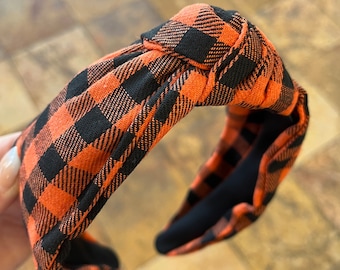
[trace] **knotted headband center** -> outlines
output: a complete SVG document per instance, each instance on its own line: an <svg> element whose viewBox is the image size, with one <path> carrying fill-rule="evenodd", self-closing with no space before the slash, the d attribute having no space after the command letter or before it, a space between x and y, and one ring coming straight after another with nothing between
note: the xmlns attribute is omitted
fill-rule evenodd
<svg viewBox="0 0 340 270"><path fill-rule="evenodd" d="M285 115L289 115L297 102L298 94L288 73L273 46L257 28L235 11L224 11L216 7L207 7L203 8L196 6L197 10L184 9L169 21L142 35L143 44L147 49L158 50L181 59L203 71L209 71L206 87L196 105L236 105L250 109L267 109ZM284 86L280 87L283 80ZM283 72L277 73L278 69Z"/></svg>

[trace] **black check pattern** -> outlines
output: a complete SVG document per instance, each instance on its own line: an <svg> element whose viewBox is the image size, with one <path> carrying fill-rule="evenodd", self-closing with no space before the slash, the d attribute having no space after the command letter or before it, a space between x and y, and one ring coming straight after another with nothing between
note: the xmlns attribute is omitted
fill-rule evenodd
<svg viewBox="0 0 340 270"><path fill-rule="evenodd" d="M85 114L80 120L75 123L75 127L78 133L79 133L83 140L90 144L100 137L102 133L112 127L112 123L107 120L107 119L102 113L98 106L95 106L95 107Z"/></svg>
<svg viewBox="0 0 340 270"><path fill-rule="evenodd" d="M62 169L66 166L66 162L62 159L58 153L57 149L55 148L54 144L51 144L51 145L46 151L41 158L38 163L40 169L44 175L48 182L51 182L60 171Z"/></svg>
<svg viewBox="0 0 340 270"><path fill-rule="evenodd" d="M207 57L211 49L215 44L217 42L216 38L207 35L200 31L195 28L191 27L184 35L178 45L174 49L174 51L182 55L184 55L188 58L193 60L199 63L203 63Z"/></svg>

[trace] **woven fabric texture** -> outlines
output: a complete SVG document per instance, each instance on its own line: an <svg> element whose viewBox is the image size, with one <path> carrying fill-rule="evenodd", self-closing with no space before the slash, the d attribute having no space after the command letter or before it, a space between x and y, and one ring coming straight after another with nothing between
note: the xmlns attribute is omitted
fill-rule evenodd
<svg viewBox="0 0 340 270"><path fill-rule="evenodd" d="M289 170L298 154L308 125L307 94L290 76L274 47L261 31L235 11L227 11L204 4L196 4L185 8L165 23L143 34L140 40L123 49L108 55L89 66L74 77L47 107L23 132L17 143L22 163L20 172L21 199L23 212L37 269L62 269L69 252L72 240L81 236L113 193L146 155L176 123L184 117L196 106L227 106L227 116L224 130L215 152L199 172L190 189L188 197L172 222L187 214L198 201L202 200L232 173L241 161L246 158L265 120L258 120L258 111L294 119L293 123L276 137L261 158L251 203L246 202L237 204L204 234L166 253L171 254L186 253L231 236L253 222L262 213L277 187Z"/></svg>

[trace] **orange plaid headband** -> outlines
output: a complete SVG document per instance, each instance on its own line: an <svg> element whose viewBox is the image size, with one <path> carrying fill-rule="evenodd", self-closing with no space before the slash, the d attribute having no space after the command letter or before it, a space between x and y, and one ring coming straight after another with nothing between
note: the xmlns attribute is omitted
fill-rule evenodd
<svg viewBox="0 0 340 270"><path fill-rule="evenodd" d="M20 172L22 207L37 269L87 268L94 265L110 268L119 267L112 252L90 240L84 232L112 194L145 156L177 122L187 115L196 106L227 106L227 116L224 130L215 151L196 177L180 210L167 227L157 238L156 245L159 251L170 255L189 252L233 235L256 220L262 213L274 194L277 187L294 163L305 135L308 123L307 93L292 80L274 47L259 29L234 11L227 11L204 4L197 4L185 8L167 22L142 35L140 40L128 47L106 56L79 73L23 132L17 143L22 163ZM88 249L95 255L92 259L81 252Z"/></svg>

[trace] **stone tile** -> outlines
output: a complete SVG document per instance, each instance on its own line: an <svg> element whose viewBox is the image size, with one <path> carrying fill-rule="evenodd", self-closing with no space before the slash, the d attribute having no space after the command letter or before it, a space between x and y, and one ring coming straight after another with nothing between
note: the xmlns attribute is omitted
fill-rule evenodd
<svg viewBox="0 0 340 270"><path fill-rule="evenodd" d="M136 40L140 38L140 34L153 28L162 22L161 18L153 11L148 2L144 1L133 0L133 1L124 2L111 12L109 14L93 20L87 26L95 41L104 52L108 53L129 45Z"/></svg>
<svg viewBox="0 0 340 270"><path fill-rule="evenodd" d="M29 49L16 54L14 58L15 63L31 95L35 101L39 109L42 110L60 91L68 82L76 74L101 56L90 38L89 39L82 29L77 27L70 30L62 34L42 42Z"/></svg>
<svg viewBox="0 0 340 270"><path fill-rule="evenodd" d="M316 54L318 59L321 61L318 61L312 65L306 64L311 67L310 72L311 83L318 87L319 91L323 93L327 99L327 100L338 112L340 115L340 94L339 90L340 80L339 74L340 66L340 41L339 44L333 48L327 51Z"/></svg>
<svg viewBox="0 0 340 270"><path fill-rule="evenodd" d="M4 62L0 62L0 135L12 131L19 130L29 122L32 118L36 116L37 110L21 81L20 77L16 76L16 72L11 63L7 61L2 61Z"/></svg>
<svg viewBox="0 0 340 270"><path fill-rule="evenodd" d="M340 11L339 7L340 5L339 0L325 0L321 2L319 1L315 1L318 6L320 10L320 12L324 13L338 26L340 26Z"/></svg>
<svg viewBox="0 0 340 270"><path fill-rule="evenodd" d="M250 16L256 12L256 10L268 4L273 5L273 3L278 2L278 0L261 0L257 1L237 0L232 0L228 1L222 0L207 0L203 2L221 8L228 10L237 10L244 16ZM197 0L186 0L170 1L166 1L149 0L149 1L165 21L174 15L181 9L188 5L197 3L201 3L203 1Z"/></svg>
<svg viewBox="0 0 340 270"><path fill-rule="evenodd" d="M165 22L167 20L170 18L174 15L182 8L187 5L191 3L193 1L188 0L176 1L164 1L152 0L148 0L153 7Z"/></svg>
<svg viewBox="0 0 340 270"><path fill-rule="evenodd" d="M308 99L310 115L310 123L305 140L302 146L302 151L299 156L297 162L299 164L303 164L310 160L313 156L313 154L320 150L324 146L335 138L339 136L340 132L340 122L339 120L340 116L339 112L332 107L327 99L319 93L319 89L312 84L308 81L303 78L297 78L298 82L308 91Z"/></svg>
<svg viewBox="0 0 340 270"><path fill-rule="evenodd" d="M16 269L17 270L32 270L36 268L34 268L33 257L31 257L27 259L21 266Z"/></svg>
<svg viewBox="0 0 340 270"><path fill-rule="evenodd" d="M172 270L174 269L179 270L202 269L208 270L225 269L240 270L244 270L248 269L245 265L235 253L235 252L226 242L220 242L222 243L215 244L204 249L187 255L182 256L170 257L162 256L158 255L140 267L137 268L137 270Z"/></svg>
<svg viewBox="0 0 340 270"><path fill-rule="evenodd" d="M267 6L269 6L273 5L278 2L280 1L278 0L259 0L255 1L239 0L232 0L233 3L239 7L240 11L243 10L246 12L252 13L252 14L256 13L256 11ZM226 1L221 0L220 1L216 1L216 2L220 2L222 3Z"/></svg>
<svg viewBox="0 0 340 270"><path fill-rule="evenodd" d="M340 135L337 139L330 141L327 146L323 147L318 153L314 154L312 158L302 166L293 171L293 176L301 187L313 197L318 207L340 232L340 218L338 214L340 211L340 200L339 196L340 184Z"/></svg>
<svg viewBox="0 0 340 270"><path fill-rule="evenodd" d="M249 269L271 269L275 270L284 269L337 269L340 265L340 233L327 221L324 218L316 208L314 203L296 183L293 179L289 178L282 183L276 196L262 217L253 225L236 236L230 241L241 251L248 260L250 265Z"/></svg>
<svg viewBox="0 0 340 270"><path fill-rule="evenodd" d="M118 0L114 1L100 0L95 1L89 0L64 0L72 9L72 11L77 19L78 20L82 22L87 22L95 18L96 18L100 17L104 15L111 14L116 9L120 6L132 1L134 0Z"/></svg>
<svg viewBox="0 0 340 270"><path fill-rule="evenodd" d="M2 47L0 45L0 61L2 61L5 57L5 53Z"/></svg>
<svg viewBox="0 0 340 270"><path fill-rule="evenodd" d="M49 37L69 27L75 23L67 10L63 1L58 0L34 1L12 0L10 1L0 1L0 30L1 34L0 38L0 42L7 52L13 52L37 41L37 40Z"/></svg>

